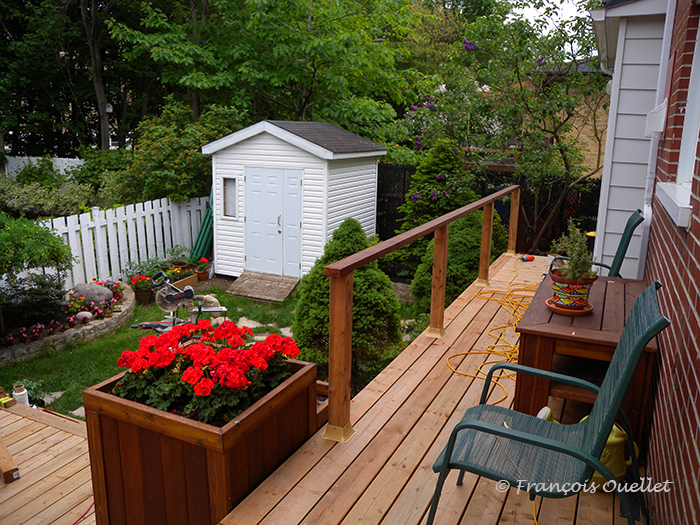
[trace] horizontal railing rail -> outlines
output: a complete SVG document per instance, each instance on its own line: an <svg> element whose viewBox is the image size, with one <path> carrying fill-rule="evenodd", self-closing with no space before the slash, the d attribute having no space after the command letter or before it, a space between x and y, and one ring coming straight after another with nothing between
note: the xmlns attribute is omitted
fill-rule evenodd
<svg viewBox="0 0 700 525"><path fill-rule="evenodd" d="M429 335L441 338L444 334L444 312L449 224L479 209L483 209L480 257L478 282L488 284L494 205L495 201L511 195L508 246L508 253L515 253L520 202L520 186L514 185L499 191L378 244L324 267L324 274L330 276L328 425L323 437L345 443L354 433L350 421L352 336L353 271L414 241L435 232Z"/></svg>

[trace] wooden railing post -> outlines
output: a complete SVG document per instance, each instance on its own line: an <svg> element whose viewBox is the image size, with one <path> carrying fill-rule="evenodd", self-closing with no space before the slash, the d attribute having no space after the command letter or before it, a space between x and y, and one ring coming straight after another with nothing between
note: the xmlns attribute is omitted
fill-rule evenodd
<svg viewBox="0 0 700 525"><path fill-rule="evenodd" d="M343 274L330 276L330 293L329 304L330 308L329 327L329 390L328 425L322 437L331 440L343 443L347 442L355 432L351 425L350 419L351 378L352 356L352 317L353 295L353 271Z"/></svg>
<svg viewBox="0 0 700 525"><path fill-rule="evenodd" d="M427 335L434 337L443 337L445 332L444 329L444 316L446 281L448 240L448 234L449 224L435 230L432 275L430 323Z"/></svg>
<svg viewBox="0 0 700 525"><path fill-rule="evenodd" d="M492 202L484 204L482 216L482 231L479 270L479 275L477 283L486 286L488 285L491 250L491 244L493 224L494 203Z"/></svg>
<svg viewBox="0 0 700 525"><path fill-rule="evenodd" d="M520 188L519 186L512 190L511 197L510 217L509 226L509 234L507 252L510 255L515 255L516 251L517 231L518 231L520 204Z"/></svg>

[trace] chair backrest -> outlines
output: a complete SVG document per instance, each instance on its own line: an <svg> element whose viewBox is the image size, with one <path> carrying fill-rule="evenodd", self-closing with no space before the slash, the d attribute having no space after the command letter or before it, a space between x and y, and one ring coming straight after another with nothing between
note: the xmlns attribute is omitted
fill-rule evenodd
<svg viewBox="0 0 700 525"><path fill-rule="evenodd" d="M659 313L656 291L662 286L657 280L641 293L635 302L625 323L622 334L613 356L590 415L587 419L587 435L594 439L588 440L584 445L594 457L600 457L609 435L642 353L648 342L671 323Z"/></svg>
<svg viewBox="0 0 700 525"><path fill-rule="evenodd" d="M619 243L613 260L610 266L608 274L611 277L620 277L619 273L634 231L644 220L644 218L641 210L638 209L632 213L628 220Z"/></svg>

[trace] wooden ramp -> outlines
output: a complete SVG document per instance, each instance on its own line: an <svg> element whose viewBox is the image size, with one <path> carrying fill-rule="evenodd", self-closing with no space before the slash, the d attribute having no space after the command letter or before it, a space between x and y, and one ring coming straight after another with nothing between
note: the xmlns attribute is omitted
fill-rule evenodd
<svg viewBox="0 0 700 525"><path fill-rule="evenodd" d="M482 364L497 360L481 352L496 341L487 332L510 323L512 315L497 302L476 296L483 288L472 284L446 311L446 336L439 340L422 334L369 385L352 400L351 421L357 433L344 445L321 439L321 430L222 521L223 525L267 524L271 525L354 524L413 525L424 524L437 479L431 468L439 452L446 444L450 431L469 407L478 403L484 381L455 373L446 365L447 357L459 354L449 362L461 372L473 375ZM441 525L460 524L534 523L532 505L526 494L512 489L501 493L495 482L468 474L460 487L456 487L456 473L452 472L445 485L435 522ZM559 523L602 525L622 522L617 513L618 502L609 494L582 495L560 500L535 500L540 525ZM546 258L538 257L534 262L522 262L511 256L503 256L491 267L491 284L486 290L507 290L510 282L537 286L547 268ZM500 380L509 395L501 404L511 405L515 385L513 380ZM493 386L490 399L492 403L502 397L501 389ZM517 335L508 327L505 337L514 342ZM561 415L561 402L556 412Z"/></svg>
<svg viewBox="0 0 700 525"><path fill-rule="evenodd" d="M301 279L298 278L244 271L234 282L226 292L235 295L258 300L276 302L283 302L294 290Z"/></svg>
<svg viewBox="0 0 700 525"><path fill-rule="evenodd" d="M20 477L9 484L0 484L0 524L14 525L21 524L89 524L95 522L86 428L83 422L41 410L28 408L22 405L16 405L10 408L0 408L0 436L18 467Z"/></svg>

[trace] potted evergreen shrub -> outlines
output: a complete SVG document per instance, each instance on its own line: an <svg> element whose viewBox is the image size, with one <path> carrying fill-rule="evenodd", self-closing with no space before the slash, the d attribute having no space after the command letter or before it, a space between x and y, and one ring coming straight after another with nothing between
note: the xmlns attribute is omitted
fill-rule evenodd
<svg viewBox="0 0 700 525"><path fill-rule="evenodd" d="M556 312L572 315L581 315L591 311L592 307L588 301L591 286L598 276L592 267L593 263L591 254L588 250L586 235L570 220L568 226L568 232L552 243L552 252L567 255L554 257L550 266L549 275L552 281L553 295L551 299L547 301L547 305Z"/></svg>

